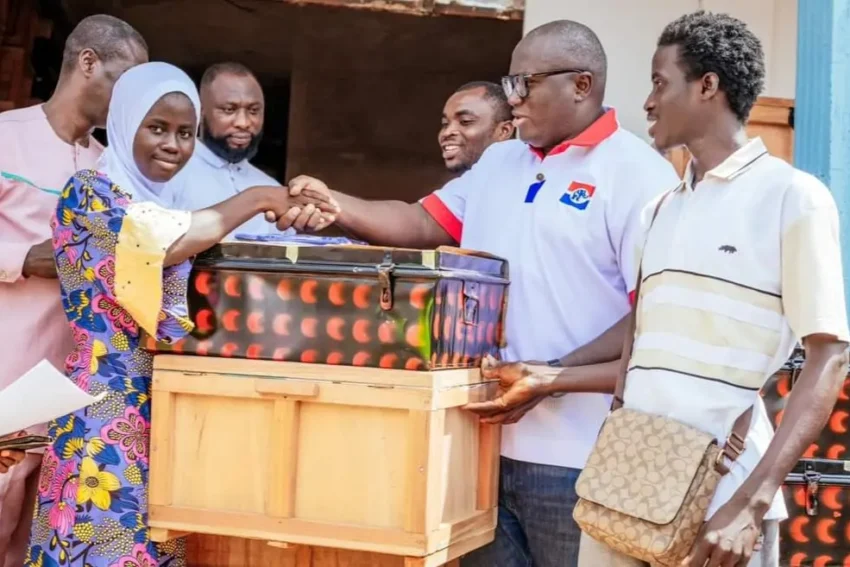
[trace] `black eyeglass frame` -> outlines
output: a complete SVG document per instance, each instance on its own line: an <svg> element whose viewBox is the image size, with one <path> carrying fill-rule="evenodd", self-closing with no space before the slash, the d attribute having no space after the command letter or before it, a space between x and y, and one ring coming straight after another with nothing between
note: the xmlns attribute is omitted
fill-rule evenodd
<svg viewBox="0 0 850 567"><path fill-rule="evenodd" d="M529 95L528 83L528 79L540 77L547 77L562 74L580 74L589 73L589 71L581 69L565 69L545 72L506 75L501 78L502 87L506 97L510 98L514 93L521 99L525 98Z"/></svg>

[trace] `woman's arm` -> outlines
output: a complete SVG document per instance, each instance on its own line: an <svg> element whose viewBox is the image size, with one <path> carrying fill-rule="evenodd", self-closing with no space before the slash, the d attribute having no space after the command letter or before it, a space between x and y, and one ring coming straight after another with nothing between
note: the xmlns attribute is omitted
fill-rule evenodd
<svg viewBox="0 0 850 567"><path fill-rule="evenodd" d="M118 303L138 325L152 336L159 336L163 312L169 308L165 305L164 278L178 279L183 287L189 279L188 259L213 245L253 215L267 211L271 215L283 219L293 204L311 204L333 216L337 208L330 196L305 195L294 198L279 187L258 187L247 190L223 203L196 213L165 209L151 202L132 202L106 177L94 171L77 172L65 187L58 202L53 241L58 272L77 281L80 277L94 283L92 302ZM85 306L81 302L78 310L82 316Z"/></svg>
<svg viewBox="0 0 850 567"><path fill-rule="evenodd" d="M259 213L273 213L277 219L281 219L294 207L304 209L311 205L321 211L328 219L328 225L340 210L330 195L312 191L305 191L294 197L279 187L252 187L233 197L212 207L193 212L188 230L169 247L164 260L164 266L174 265L186 260L216 244L236 228Z"/></svg>

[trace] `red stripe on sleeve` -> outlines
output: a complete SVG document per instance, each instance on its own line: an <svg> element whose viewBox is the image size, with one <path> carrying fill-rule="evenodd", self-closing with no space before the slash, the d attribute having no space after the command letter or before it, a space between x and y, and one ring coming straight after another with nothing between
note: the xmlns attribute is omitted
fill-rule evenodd
<svg viewBox="0 0 850 567"><path fill-rule="evenodd" d="M634 307L636 298L635 294L635 290L629 292L628 296L630 305Z"/></svg>
<svg viewBox="0 0 850 567"><path fill-rule="evenodd" d="M460 243L463 229L463 224L461 220L457 218L443 201L436 194L431 194L421 200L421 204L427 213L458 243Z"/></svg>

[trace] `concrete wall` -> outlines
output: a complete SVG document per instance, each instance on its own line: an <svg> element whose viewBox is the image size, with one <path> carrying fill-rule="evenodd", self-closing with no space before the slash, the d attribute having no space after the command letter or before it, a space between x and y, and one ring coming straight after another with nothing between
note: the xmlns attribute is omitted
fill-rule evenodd
<svg viewBox="0 0 850 567"><path fill-rule="evenodd" d="M678 16L701 8L708 10L728 13L747 22L762 41L766 53L767 77L765 96L794 99L795 85L797 0L526 0L525 31L549 21L562 18L576 20L588 25L597 32L607 51L609 58L609 74L607 104L617 108L621 123L633 132L646 137L646 122L642 106L650 87L650 63L657 38L664 26Z"/></svg>

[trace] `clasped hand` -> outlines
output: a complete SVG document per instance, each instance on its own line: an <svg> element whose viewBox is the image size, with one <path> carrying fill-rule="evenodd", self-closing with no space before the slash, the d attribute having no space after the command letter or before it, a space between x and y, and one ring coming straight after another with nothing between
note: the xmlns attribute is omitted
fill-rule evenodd
<svg viewBox="0 0 850 567"><path fill-rule="evenodd" d="M22 274L26 277L57 278L52 240L48 239L31 247L26 256L22 268Z"/></svg>
<svg viewBox="0 0 850 567"><path fill-rule="evenodd" d="M25 456L25 452L16 450L4 450L0 452L0 474L6 473L11 467L21 462ZM24 431L18 433L0 437L0 439L10 439L21 436L26 435Z"/></svg>
<svg viewBox="0 0 850 567"><path fill-rule="evenodd" d="M266 218L269 222L273 222L279 230L285 230L291 227L301 232L322 230L334 222L341 211L339 204L333 197L327 185L317 179L305 176L299 176L292 180L288 187L284 188L280 195L282 199L278 210L267 211Z"/></svg>

